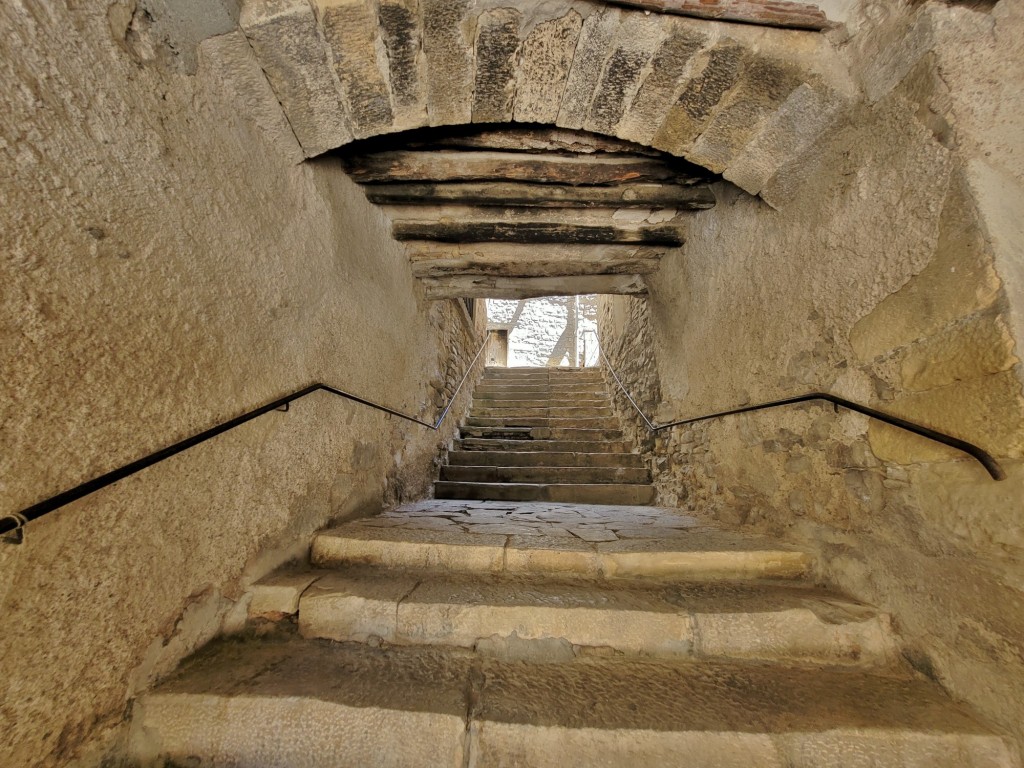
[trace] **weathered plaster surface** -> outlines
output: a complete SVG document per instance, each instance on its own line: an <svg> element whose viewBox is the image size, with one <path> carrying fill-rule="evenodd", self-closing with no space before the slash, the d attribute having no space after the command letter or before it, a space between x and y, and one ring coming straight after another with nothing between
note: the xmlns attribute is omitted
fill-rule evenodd
<svg viewBox="0 0 1024 768"><path fill-rule="evenodd" d="M694 215L684 249L666 258L650 285L650 300L605 297L599 317L605 348L648 414L662 422L818 390L832 391L978 443L1000 458L1010 478L995 484L971 458L860 416L817 404L732 417L651 437L622 398L618 405L651 463L663 504L676 503L729 523L792 537L822 553L823 577L897 616L908 658L1020 740L1024 693L1024 529L1020 499L1024 497L1024 405L1021 394L1019 225L1021 128L1021 94L1024 3L1004 1L987 11L934 3L894 15L894 4L865 4L858 31L843 50L867 97L812 152L763 190L768 201L782 188L779 211L723 185L716 208Z"/></svg>
<svg viewBox="0 0 1024 768"><path fill-rule="evenodd" d="M296 166L302 154L243 36L233 32L202 43L191 76L131 4L63 4L19 0L0 7L0 164L0 225L4 287L0 297L0 492L4 512L12 512L317 380L432 421L475 347L477 340L454 302L424 303L385 219L329 159ZM0 726L5 766L89 764L122 719L130 697L234 618L244 585L285 559L302 555L312 532L329 521L378 510L384 503L427 495L439 448L452 434L469 395L464 396L439 434L324 394L316 394L140 473L28 526L24 546L0 545Z"/></svg>

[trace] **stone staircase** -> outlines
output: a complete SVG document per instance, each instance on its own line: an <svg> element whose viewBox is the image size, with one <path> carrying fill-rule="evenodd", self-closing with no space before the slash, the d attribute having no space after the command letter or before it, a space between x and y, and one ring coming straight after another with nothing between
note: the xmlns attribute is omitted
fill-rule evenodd
<svg viewBox="0 0 1024 768"><path fill-rule="evenodd" d="M447 499L572 502L598 504L646 505L654 500L654 489L640 456L629 452L603 380L597 368L501 368L487 368L475 392L472 409L435 487L435 497Z"/></svg>
<svg viewBox="0 0 1024 768"><path fill-rule="evenodd" d="M138 766L473 766L629 766L921 766L1013 766L1006 744L932 683L904 665L887 615L811 583L814 562L807 554L762 538L719 530L666 509L553 503L429 500L319 533L312 544L311 565L273 573L250 590L250 631L213 642L183 664L175 675L134 703L129 762Z"/></svg>

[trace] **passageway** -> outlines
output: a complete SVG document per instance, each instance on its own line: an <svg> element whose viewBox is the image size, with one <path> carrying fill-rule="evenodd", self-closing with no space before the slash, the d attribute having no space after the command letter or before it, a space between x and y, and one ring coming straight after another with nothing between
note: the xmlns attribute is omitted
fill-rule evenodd
<svg viewBox="0 0 1024 768"><path fill-rule="evenodd" d="M103 4L21 0L0 5L0 240L5 246L0 332L0 715L3 765L567 765L670 765L685 757L696 765L1021 765L1024 714L1024 390L1020 212L1024 206L1024 5L1018 0L641 0L492 3L488 0L109 0Z"/></svg>

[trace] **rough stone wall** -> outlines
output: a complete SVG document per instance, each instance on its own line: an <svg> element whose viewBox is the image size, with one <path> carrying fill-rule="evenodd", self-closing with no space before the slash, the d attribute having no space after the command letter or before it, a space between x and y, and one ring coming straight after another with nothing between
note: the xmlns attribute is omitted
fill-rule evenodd
<svg viewBox="0 0 1024 768"><path fill-rule="evenodd" d="M508 366L575 366L585 356L589 365L597 364L595 350L597 301L596 296L578 296L578 324L574 307L574 296L512 300L488 299L488 328L508 330ZM574 346L576 360L572 359Z"/></svg>
<svg viewBox="0 0 1024 768"><path fill-rule="evenodd" d="M455 302L426 304L383 217L329 159L299 165L302 154L245 39L237 31L206 40L195 53L193 68L153 34L148 16L134 3L61 3L19 0L0 6L0 236L3 271L0 298L0 496L6 514L311 383L322 381L431 421L441 396L482 339L482 326L471 330ZM131 697L217 631L237 624L245 585L287 558L303 555L313 531L329 522L428 494L439 449L452 436L468 398L466 392L439 434L321 392L242 426L28 525L24 545L0 544L0 716L5 766L94 764L121 722Z"/></svg>
<svg viewBox="0 0 1024 768"><path fill-rule="evenodd" d="M722 184L717 208L694 216L684 248L667 258L651 284L650 300L602 298L601 331L606 351L650 415L663 422L817 390L831 391L978 443L999 458L1010 478L994 483L975 461L928 441L830 406L809 405L744 415L677 430L644 444L662 499L728 523L788 537L819 551L823 578L895 614L910 661L1020 740L1024 694L1024 530L1021 520L1024 487L1024 405L1019 347L1021 302L1019 212L1022 208L1021 125L1024 29L1024 3L1006 0L992 6L863 4L850 41L838 41L866 96L788 178L777 179L794 197L778 210ZM643 360L644 338L654 338L655 360ZM624 419L634 413L619 401Z"/></svg>

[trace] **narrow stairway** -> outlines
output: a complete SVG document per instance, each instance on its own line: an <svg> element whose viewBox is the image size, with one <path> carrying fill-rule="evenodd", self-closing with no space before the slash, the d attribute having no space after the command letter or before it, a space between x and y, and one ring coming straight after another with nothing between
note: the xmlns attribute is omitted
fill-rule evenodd
<svg viewBox="0 0 1024 768"><path fill-rule="evenodd" d="M186 661L172 677L134 703L129 762L138 766L235 766L512 768L687 766L694 768L905 766L948 768L1014 765L1005 743L933 683L904 664L887 614L813 584L814 563L806 553L762 538L719 530L668 509L560 503L428 500L319 533L313 542L310 565L274 573L253 587L248 599L251 631L215 641Z"/></svg>
<svg viewBox="0 0 1024 768"><path fill-rule="evenodd" d="M632 454L612 409L612 402L597 368L506 368L487 368L475 392L472 409L435 487L435 497L444 499L569 502L599 504L647 505L654 500L654 489L640 455Z"/></svg>

